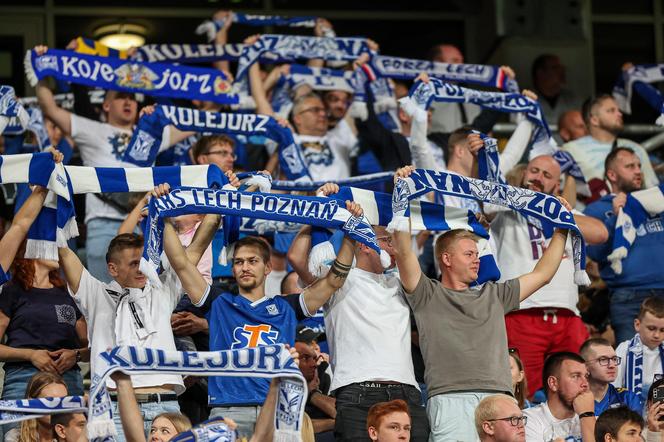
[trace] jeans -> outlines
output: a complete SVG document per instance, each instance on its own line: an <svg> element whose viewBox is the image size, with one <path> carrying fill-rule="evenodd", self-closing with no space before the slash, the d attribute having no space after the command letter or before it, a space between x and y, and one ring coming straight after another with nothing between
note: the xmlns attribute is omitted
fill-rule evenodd
<svg viewBox="0 0 664 442"><path fill-rule="evenodd" d="M630 339L635 335L634 324L634 320L638 315L642 303L646 298L654 296L660 297L664 297L664 289L646 289L638 290L621 288L610 291L610 321L615 334L616 344Z"/></svg>
<svg viewBox="0 0 664 442"><path fill-rule="evenodd" d="M248 440L253 434L256 422L261 409L261 406L233 406L231 407L213 407L210 413L210 419L223 418L229 418L234 420L237 425L238 441L245 436Z"/></svg>
<svg viewBox="0 0 664 442"><path fill-rule="evenodd" d="M5 366L5 372L1 400L13 400L26 398L26 388L29 381L33 375L39 372L37 368L29 364L10 364ZM62 376L66 384L69 395L74 395L81 396L84 394L82 374L77 368L65 372ZM2 440L4 435L11 429L19 426L20 422L3 425L0 432L0 440Z"/></svg>
<svg viewBox="0 0 664 442"><path fill-rule="evenodd" d="M87 258L87 265L86 267L91 275L102 282L110 282L111 278L107 271L106 254L109 245L112 239L116 236L122 221L104 218L94 218L87 222L86 254Z"/></svg>
<svg viewBox="0 0 664 442"><path fill-rule="evenodd" d="M459 392L451 393L439 394L429 398L427 405L427 412L431 426L431 434L428 442L455 442L459 441L468 442L478 441L479 439L475 426L474 415L475 409L482 399L496 393L474 392Z"/></svg>
<svg viewBox="0 0 664 442"><path fill-rule="evenodd" d="M425 410L421 405L421 392L413 386L402 384L379 384L375 387L366 386L369 382L362 384L356 383L337 389L335 393L337 414L335 424L335 436L337 441L370 441L366 426L366 421L369 408L376 403L400 399L404 400L408 405L412 422L411 436L410 440L414 442L426 442L429 437L429 424Z"/></svg>
<svg viewBox="0 0 664 442"><path fill-rule="evenodd" d="M154 418L160 414L169 412L172 413L179 413L180 409L177 401L165 401L163 402L154 402L138 403L139 407L144 423L144 431L146 436L146 440L149 440L149 432ZM112 409L114 423L118 434L115 438L116 442L126 442L125 434L122 428L122 423L120 417L117 401L113 401L113 411Z"/></svg>

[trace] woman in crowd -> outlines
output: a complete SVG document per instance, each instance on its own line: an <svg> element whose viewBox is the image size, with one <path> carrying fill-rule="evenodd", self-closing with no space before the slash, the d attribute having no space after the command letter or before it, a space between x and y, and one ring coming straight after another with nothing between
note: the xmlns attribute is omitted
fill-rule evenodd
<svg viewBox="0 0 664 442"><path fill-rule="evenodd" d="M0 346L0 361L5 362L4 368L5 372L2 395L2 399L22 399L29 379L38 372L45 372L62 376L71 395L83 395L83 382L77 362L89 360L86 324L72 297L67 293L65 285L59 274L59 262L54 260L30 259L22 258L25 242L18 251L11 268L12 280L4 285L0 299L0 335L6 336L6 343Z"/></svg>
<svg viewBox="0 0 664 442"><path fill-rule="evenodd" d="M522 409L529 408L531 405L527 398L528 394L527 383L525 376L524 368L517 352L510 348L509 356L512 381L514 397L517 399L519 407Z"/></svg>
<svg viewBox="0 0 664 442"><path fill-rule="evenodd" d="M188 417L180 413L162 413L154 418L151 425L150 434L150 442L168 442L177 434L188 430L192 428L192 425Z"/></svg>
<svg viewBox="0 0 664 442"><path fill-rule="evenodd" d="M4 438L5 442L40 442L38 441L50 442L54 439L54 435L49 415L40 418L21 421L19 428L14 428L7 433ZM57 374L48 372L39 372L30 378L26 389L21 395L22 398L37 398L60 397L68 396L67 387L62 377Z"/></svg>

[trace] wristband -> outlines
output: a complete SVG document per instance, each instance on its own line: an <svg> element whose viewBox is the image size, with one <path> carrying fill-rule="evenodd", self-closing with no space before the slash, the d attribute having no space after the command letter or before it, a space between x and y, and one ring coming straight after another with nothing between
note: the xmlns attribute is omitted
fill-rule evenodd
<svg viewBox="0 0 664 442"><path fill-rule="evenodd" d="M595 415L594 411L589 411L587 412L586 412L579 414L579 419L585 418L588 417L595 417Z"/></svg>

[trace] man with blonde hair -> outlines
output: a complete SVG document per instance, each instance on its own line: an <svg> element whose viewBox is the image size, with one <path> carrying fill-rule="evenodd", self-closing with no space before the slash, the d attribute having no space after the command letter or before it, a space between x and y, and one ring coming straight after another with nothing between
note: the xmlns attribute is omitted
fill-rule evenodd
<svg viewBox="0 0 664 442"><path fill-rule="evenodd" d="M525 442L525 426L527 422L527 418L519 408L516 400L512 397L505 394L496 394L484 398L479 404L475 410L475 425L481 442L489 441L498 442Z"/></svg>

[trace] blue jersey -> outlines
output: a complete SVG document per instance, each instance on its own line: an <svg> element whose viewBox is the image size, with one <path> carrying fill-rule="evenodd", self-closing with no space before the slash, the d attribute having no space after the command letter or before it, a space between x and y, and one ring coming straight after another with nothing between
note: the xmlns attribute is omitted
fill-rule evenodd
<svg viewBox="0 0 664 442"><path fill-rule="evenodd" d="M6 282L8 282L10 278L9 277L9 276L4 270L0 264L0 286Z"/></svg>
<svg viewBox="0 0 664 442"><path fill-rule="evenodd" d="M598 219L604 223L609 233L609 240L602 245L588 246L587 251L588 256L598 263L600 268L600 275L610 289L626 288L635 289L647 289L664 288L664 274L662 270L661 261L653 258L661 255L661 251L664 246L664 213L647 219L645 223L636 230L636 238L630 249L627 257L622 260L622 274L614 274L607 257L612 251L612 246L617 215L613 213L612 202L614 195L606 195L586 208L584 214Z"/></svg>
<svg viewBox="0 0 664 442"><path fill-rule="evenodd" d="M609 383L608 389L603 399L599 402L595 401L595 415L598 416L608 409L624 405L639 414L641 414L643 409L643 405L640 397L634 393L624 388L617 388L610 384Z"/></svg>
<svg viewBox="0 0 664 442"><path fill-rule="evenodd" d="M243 296L223 292L215 298L213 293L216 289L211 287L203 305L209 324L209 345L211 351L246 348L281 343L294 345L297 322L305 317L300 302L301 295L277 296L273 298L264 298L253 303ZM213 406L254 405L262 405L268 392L270 380L260 378L216 376L208 378L209 404Z"/></svg>

